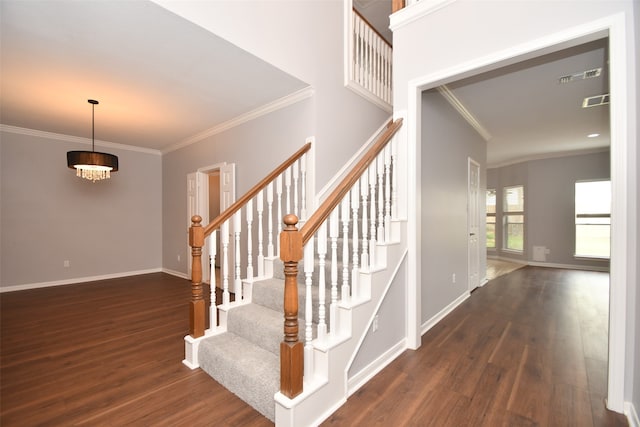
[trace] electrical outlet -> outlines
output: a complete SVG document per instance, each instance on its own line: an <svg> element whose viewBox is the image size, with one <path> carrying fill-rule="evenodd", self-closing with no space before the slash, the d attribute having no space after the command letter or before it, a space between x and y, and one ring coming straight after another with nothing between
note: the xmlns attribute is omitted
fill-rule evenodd
<svg viewBox="0 0 640 427"><path fill-rule="evenodd" d="M452 275L452 283L456 283L456 275L454 272Z"/></svg>
<svg viewBox="0 0 640 427"><path fill-rule="evenodd" d="M372 326L373 332L376 332L378 329L379 324L378 323L379 318L377 314L374 317Z"/></svg>
<svg viewBox="0 0 640 427"><path fill-rule="evenodd" d="M177 256L177 261L180 262L181 261L181 257L179 253Z"/></svg>
<svg viewBox="0 0 640 427"><path fill-rule="evenodd" d="M63 266L66 268L70 267L70 261L68 260L64 260L63 262Z"/></svg>

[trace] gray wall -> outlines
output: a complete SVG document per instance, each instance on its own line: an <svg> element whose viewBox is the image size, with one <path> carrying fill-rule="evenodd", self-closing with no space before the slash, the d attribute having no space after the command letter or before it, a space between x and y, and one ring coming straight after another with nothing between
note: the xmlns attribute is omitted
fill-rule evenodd
<svg viewBox="0 0 640 427"><path fill-rule="evenodd" d="M468 290L467 243L468 156L480 164L481 192L480 206L484 206L486 183L486 143L480 136L436 90L423 91L421 126L422 130L421 153L421 223L422 267L422 323L429 320ZM485 251L485 229L483 225L480 232L481 254ZM486 271L486 257L481 257L481 281ZM456 274L456 283L452 281L452 274Z"/></svg>
<svg viewBox="0 0 640 427"><path fill-rule="evenodd" d="M0 286L5 287L78 279L161 268L162 231L161 226L161 156L154 154L99 147L96 148L119 156L120 169L107 181L93 183L76 177L74 171L66 167L66 151L91 148L87 145L37 136L2 132L0 145L1 159L1 273ZM63 267L63 260L69 260L70 268Z"/></svg>
<svg viewBox="0 0 640 427"><path fill-rule="evenodd" d="M398 307L404 306L406 299L407 262L405 258L398 270L398 272L382 302L376 314L378 315L378 328L374 333L372 326L368 329L360 347L348 371L348 378L352 378L355 375L361 372L371 364L381 355L406 338L406 324L404 316L398 315Z"/></svg>
<svg viewBox="0 0 640 427"><path fill-rule="evenodd" d="M188 245L187 236L187 174L195 171L199 168L224 162L236 164L236 196L239 197L302 146L313 129L312 121L313 103L311 98L261 117L181 149L163 154L163 267L186 274ZM180 262L176 259L180 254Z"/></svg>
<svg viewBox="0 0 640 427"><path fill-rule="evenodd" d="M591 266L601 268L608 268L608 261L598 260L578 259L574 257L575 239L574 205L576 181L610 179L610 170L609 151L604 152L527 161L499 168L495 168L487 170L487 188L497 189L496 238L496 250L488 250L488 254L529 262L533 261L533 246L544 246L551 252L546 255L546 263L570 266ZM522 254L502 250L502 207L503 187L524 185L525 197L525 233L524 250Z"/></svg>

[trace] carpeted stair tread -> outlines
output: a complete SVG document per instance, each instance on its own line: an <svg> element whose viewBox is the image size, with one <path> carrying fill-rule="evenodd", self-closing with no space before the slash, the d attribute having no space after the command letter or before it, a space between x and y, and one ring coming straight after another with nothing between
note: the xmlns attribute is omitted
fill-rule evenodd
<svg viewBox="0 0 640 427"><path fill-rule="evenodd" d="M275 423L275 408L274 395L279 390L280 374L280 363L279 356L256 345L233 333L228 332L205 339L200 343L198 358L201 368L217 381Z"/></svg>
<svg viewBox="0 0 640 427"><path fill-rule="evenodd" d="M263 306L280 313L280 318L282 321L284 310L283 304L284 298L284 280L274 278L254 282L252 286L252 303ZM300 325L304 325L306 306L305 302L306 294L306 285L298 284L298 316L301 321ZM313 309L312 316L312 322L318 324L318 285L313 285L312 290ZM331 293L330 288L325 287L325 302L327 308L329 306Z"/></svg>
<svg viewBox="0 0 640 427"><path fill-rule="evenodd" d="M228 314L227 325L227 330L275 354L279 354L280 343L283 339L284 333L284 316L283 311L277 311L258 304L248 304L231 309Z"/></svg>

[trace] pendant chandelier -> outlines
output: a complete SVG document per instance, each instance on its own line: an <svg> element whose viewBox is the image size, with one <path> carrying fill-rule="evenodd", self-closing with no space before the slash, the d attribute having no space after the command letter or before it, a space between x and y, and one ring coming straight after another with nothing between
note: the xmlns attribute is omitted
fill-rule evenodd
<svg viewBox="0 0 640 427"><path fill-rule="evenodd" d="M90 99L88 101L92 106L92 151L71 151L67 152L67 163L69 168L76 169L76 176L93 181L101 180L110 178L110 173L118 170L118 157L111 154L99 152L95 152L95 106L100 102Z"/></svg>

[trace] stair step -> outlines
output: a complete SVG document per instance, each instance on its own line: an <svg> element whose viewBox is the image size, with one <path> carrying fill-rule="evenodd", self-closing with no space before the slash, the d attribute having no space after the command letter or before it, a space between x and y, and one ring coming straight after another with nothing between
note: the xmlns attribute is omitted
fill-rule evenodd
<svg viewBox="0 0 640 427"><path fill-rule="evenodd" d="M279 347L283 337L283 311L276 311L259 304L249 304L231 309L228 314L227 323L227 330L249 341L274 354L279 354Z"/></svg>
<svg viewBox="0 0 640 427"><path fill-rule="evenodd" d="M261 305L279 313L281 331L280 332L282 337L282 322L284 310L284 279L274 278L254 282L252 286L252 303ZM304 285L299 283L298 290L298 316L300 320L300 326L304 325L306 306L305 302L306 288ZM313 304L312 323L318 324L318 285L312 287L312 298ZM325 302L327 308L330 302L330 287L326 287Z"/></svg>
<svg viewBox="0 0 640 427"><path fill-rule="evenodd" d="M279 390L280 374L280 363L279 356L258 346L231 332L227 332L204 340L199 344L198 358L201 368L221 384L257 410L273 422L275 422L275 406L274 395Z"/></svg>

